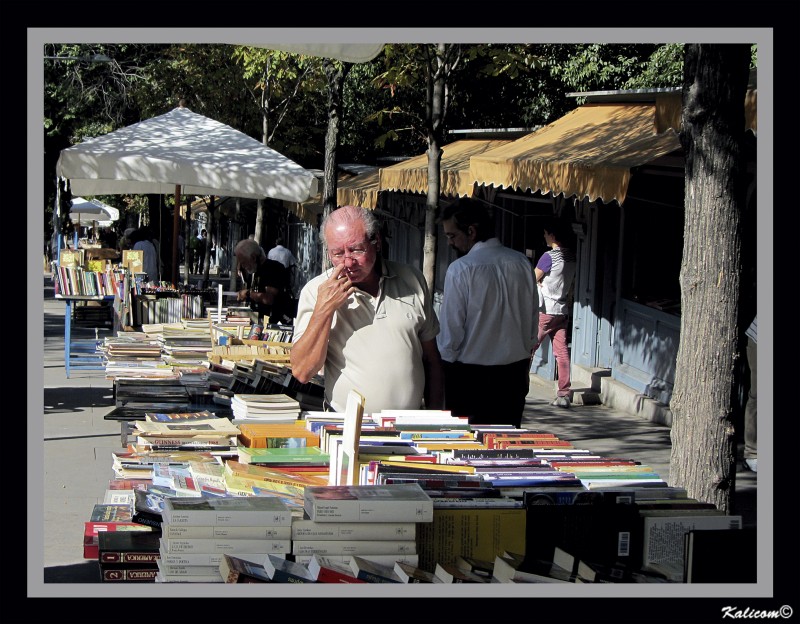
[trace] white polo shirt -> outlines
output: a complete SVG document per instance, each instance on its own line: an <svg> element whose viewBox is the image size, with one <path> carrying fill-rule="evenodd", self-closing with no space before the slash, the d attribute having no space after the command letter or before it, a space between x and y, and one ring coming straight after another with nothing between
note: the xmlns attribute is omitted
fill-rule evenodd
<svg viewBox="0 0 800 624"><path fill-rule="evenodd" d="M382 259L382 273L376 298L358 288L348 302L334 314L324 369L325 393L328 401L337 412L344 412L349 391L354 389L365 397L365 411L370 413L388 409L419 409L422 403L425 381L421 342L435 339L440 329L423 274L414 267ZM301 292L294 327L293 341L299 340L307 328L316 303L319 285L331 275L329 270L306 283Z"/></svg>

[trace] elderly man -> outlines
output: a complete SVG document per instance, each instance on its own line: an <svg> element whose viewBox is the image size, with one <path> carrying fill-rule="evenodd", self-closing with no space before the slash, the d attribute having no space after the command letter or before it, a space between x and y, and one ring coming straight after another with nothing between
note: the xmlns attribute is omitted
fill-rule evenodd
<svg viewBox="0 0 800 624"><path fill-rule="evenodd" d="M321 233L333 267L308 282L302 290L295 322L291 363L293 375L302 382L306 382L324 367L326 405L337 411L345 411L349 391L354 390L365 396L367 412L377 412L386 409L420 409L423 405L430 410L442 408L442 381L441 362L436 344L439 326L425 280L419 269L382 258L377 219L371 211L356 206L345 206L330 213L322 224Z"/></svg>
<svg viewBox="0 0 800 624"><path fill-rule="evenodd" d="M234 249L238 267L244 271L242 278L247 287L238 291L237 300L246 302L260 317L269 316L269 323L291 323L291 296L288 272L281 263L267 258L263 249L255 240L246 239L239 242Z"/></svg>

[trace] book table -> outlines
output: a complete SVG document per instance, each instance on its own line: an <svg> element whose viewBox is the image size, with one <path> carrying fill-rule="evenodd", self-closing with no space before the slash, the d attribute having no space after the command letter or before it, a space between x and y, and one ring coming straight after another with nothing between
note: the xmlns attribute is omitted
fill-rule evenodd
<svg viewBox="0 0 800 624"><path fill-rule="evenodd" d="M81 302L98 301L102 302L115 300L113 295L84 296L78 295L65 296L56 294L55 298L64 301L66 305L64 327L64 352L66 377L70 379L71 369L82 370L104 370L103 354L98 349L100 340L97 336L97 329L95 326L95 337L91 339L72 339L72 330L73 313Z"/></svg>

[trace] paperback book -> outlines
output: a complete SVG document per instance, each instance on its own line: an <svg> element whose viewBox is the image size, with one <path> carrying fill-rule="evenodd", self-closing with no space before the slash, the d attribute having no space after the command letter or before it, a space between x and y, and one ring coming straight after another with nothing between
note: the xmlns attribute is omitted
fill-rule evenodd
<svg viewBox="0 0 800 624"><path fill-rule="evenodd" d="M433 501L417 483L374 486L351 485L308 487L304 489L304 510L310 519L319 522L431 522L433 518Z"/></svg>
<svg viewBox="0 0 800 624"><path fill-rule="evenodd" d="M317 581L305 565L301 563L269 554L265 559L263 564L267 574L270 578L272 582L289 583L312 583Z"/></svg>
<svg viewBox="0 0 800 624"><path fill-rule="evenodd" d="M336 559L323 555L313 554L307 564L307 568L314 581L320 583L366 583L364 579L359 579L354 576L350 567L340 559Z"/></svg>
<svg viewBox="0 0 800 624"><path fill-rule="evenodd" d="M286 504L277 497L259 496L245 496L243 497L197 498L169 498L165 500L163 518L165 522L175 524L258 526L291 526L292 514Z"/></svg>
<svg viewBox="0 0 800 624"><path fill-rule="evenodd" d="M293 540L413 540L416 536L416 522L318 522L308 519L295 518L292 523L291 530Z"/></svg>
<svg viewBox="0 0 800 624"><path fill-rule="evenodd" d="M264 567L263 563L256 562L246 558L226 553L222 555L218 566L219 572L225 583L267 583L272 582Z"/></svg>

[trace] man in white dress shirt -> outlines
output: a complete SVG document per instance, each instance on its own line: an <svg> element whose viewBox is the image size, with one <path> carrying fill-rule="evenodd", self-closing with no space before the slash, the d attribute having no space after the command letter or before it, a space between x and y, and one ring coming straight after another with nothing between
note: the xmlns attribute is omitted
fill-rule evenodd
<svg viewBox="0 0 800 624"><path fill-rule="evenodd" d="M442 302L439 313L441 329L436 341L443 361L445 380L445 407L457 416L468 416L471 424L509 424L519 427L529 387L530 358L537 333L537 296L531 263L524 254L506 247L495 236L494 222L485 205L477 200L463 198L443 208L439 219L449 243L460 255L447 269Z"/></svg>

